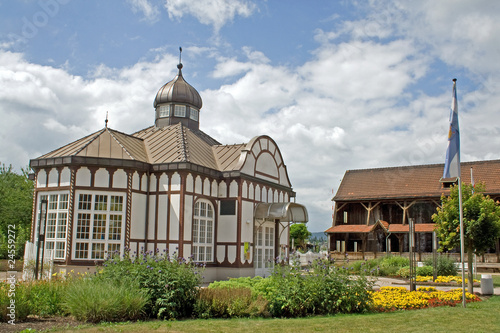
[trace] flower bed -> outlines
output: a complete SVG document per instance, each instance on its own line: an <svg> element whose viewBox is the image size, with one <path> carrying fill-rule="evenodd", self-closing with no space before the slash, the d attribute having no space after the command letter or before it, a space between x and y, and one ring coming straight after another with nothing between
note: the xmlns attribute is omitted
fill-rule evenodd
<svg viewBox="0 0 500 333"><path fill-rule="evenodd" d="M371 292L373 305L375 311L384 312L399 310L408 310L447 305L456 305L462 301L462 289L454 289L450 291L438 291L431 287L420 288L416 291L409 291L404 287L383 287L378 291ZM474 294L466 293L466 302L480 301L480 298Z"/></svg>
<svg viewBox="0 0 500 333"><path fill-rule="evenodd" d="M434 282L432 276L417 276L416 278L416 282L428 282L438 284L449 284L454 285L456 284L461 285L462 283L462 278L459 276L438 276ZM479 286L480 281L475 279L474 278L473 282L475 286ZM466 278L464 283L468 283L468 279Z"/></svg>

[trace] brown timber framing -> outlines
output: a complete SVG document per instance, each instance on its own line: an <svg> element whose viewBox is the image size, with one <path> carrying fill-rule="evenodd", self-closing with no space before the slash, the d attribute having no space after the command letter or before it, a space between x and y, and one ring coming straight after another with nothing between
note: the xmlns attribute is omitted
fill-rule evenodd
<svg viewBox="0 0 500 333"><path fill-rule="evenodd" d="M418 200L414 200L409 204L408 205L406 199L404 202L403 200L403 205L402 205L397 201L394 202L403 210L402 225L405 225L406 220L407 216L407 212L410 207L414 205L417 201Z"/></svg>
<svg viewBox="0 0 500 333"><path fill-rule="evenodd" d="M371 202L368 203L368 207L362 202L359 203L367 210L367 214L366 225L369 225L370 219L370 215L372 210L377 207L380 203L381 202L377 202L373 207Z"/></svg>

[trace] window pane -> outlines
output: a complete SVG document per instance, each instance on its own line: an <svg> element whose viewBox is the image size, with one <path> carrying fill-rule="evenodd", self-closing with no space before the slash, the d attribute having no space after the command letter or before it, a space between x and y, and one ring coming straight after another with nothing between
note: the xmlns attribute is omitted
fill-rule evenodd
<svg viewBox="0 0 500 333"><path fill-rule="evenodd" d="M200 223L199 238L199 243L205 243L206 241L205 242L206 229L205 225L206 221L204 220L200 220L199 223Z"/></svg>
<svg viewBox="0 0 500 333"><path fill-rule="evenodd" d="M111 256L115 255L120 254L120 244L108 244L108 255Z"/></svg>
<svg viewBox="0 0 500 333"><path fill-rule="evenodd" d="M59 197L59 208L60 210L64 210L68 209L68 194L61 194Z"/></svg>
<svg viewBox="0 0 500 333"><path fill-rule="evenodd" d="M80 194L79 197L79 204L78 209L83 210L90 210L91 208L91 195L87 194Z"/></svg>
<svg viewBox="0 0 500 333"><path fill-rule="evenodd" d="M89 239L90 225L90 214L85 214L79 213L77 219L77 223L76 238L79 239Z"/></svg>
<svg viewBox="0 0 500 333"><path fill-rule="evenodd" d="M107 195L95 195L95 204L94 209L103 211L107 210L107 199L108 199Z"/></svg>
<svg viewBox="0 0 500 333"><path fill-rule="evenodd" d="M110 215L109 231L108 238L110 240L119 240L121 239L122 221L122 216L120 215Z"/></svg>
<svg viewBox="0 0 500 333"><path fill-rule="evenodd" d="M49 196L48 209L52 210L56 210L57 208L58 195L57 194L55 195L51 195Z"/></svg>
<svg viewBox="0 0 500 333"><path fill-rule="evenodd" d="M159 107L159 117L168 117L170 112L170 105L163 105Z"/></svg>
<svg viewBox="0 0 500 333"><path fill-rule="evenodd" d="M55 258L60 259L64 259L65 255L65 247L66 243L64 242L56 242L55 254Z"/></svg>
<svg viewBox="0 0 500 333"><path fill-rule="evenodd" d="M123 209L123 196L111 196L110 201L110 210L112 211L121 212Z"/></svg>
<svg viewBox="0 0 500 333"><path fill-rule="evenodd" d="M103 243L93 243L92 246L92 252L91 259L104 259L105 249L105 244Z"/></svg>
<svg viewBox="0 0 500 333"><path fill-rule="evenodd" d="M175 109L174 116L179 117L185 117L186 113L186 109L185 105L175 105Z"/></svg>
<svg viewBox="0 0 500 333"><path fill-rule="evenodd" d="M198 110L191 107L190 108L190 118L196 121L198 121L199 117L199 112Z"/></svg>
<svg viewBox="0 0 500 333"><path fill-rule="evenodd" d="M193 222L193 242L196 243L198 242L199 222L199 220L198 219L194 219Z"/></svg>
<svg viewBox="0 0 500 333"><path fill-rule="evenodd" d="M206 221L206 243L211 244L212 242L212 233L213 235L212 221L208 221L210 220Z"/></svg>
<svg viewBox="0 0 500 333"><path fill-rule="evenodd" d="M56 224L56 220L57 214L55 213L49 213L47 214L46 229L46 238L55 238Z"/></svg>
<svg viewBox="0 0 500 333"><path fill-rule="evenodd" d="M80 259L87 259L88 257L88 243L76 243L75 246L75 258Z"/></svg>
<svg viewBox="0 0 500 333"><path fill-rule="evenodd" d="M67 213L60 213L58 214L57 233L57 238L66 238L66 233L67 217Z"/></svg>
<svg viewBox="0 0 500 333"><path fill-rule="evenodd" d="M100 239L104 240L105 239L106 225L106 215L104 214L94 214L93 232L93 236L91 237L95 240L96 239Z"/></svg>

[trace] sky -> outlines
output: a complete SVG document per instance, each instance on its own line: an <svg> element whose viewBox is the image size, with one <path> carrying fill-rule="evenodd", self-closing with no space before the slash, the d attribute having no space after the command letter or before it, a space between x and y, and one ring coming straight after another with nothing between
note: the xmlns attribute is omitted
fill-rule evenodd
<svg viewBox="0 0 500 333"><path fill-rule="evenodd" d="M200 129L223 144L243 143L258 135L270 135L280 147L298 203L306 205L309 213L308 229L313 232L323 231L332 225L332 199L346 170L445 163L453 79L457 77L457 88L461 143L461 162L500 159L500 2L485 0L398 1L356 0L271 1L257 0L131 0L124 1L30 0L9 1L2 0L0 4L0 163L13 166L16 171L26 168L31 160L102 128L108 111L109 127L130 134L154 124L153 100L159 88L176 76L181 46L184 79L199 91L203 101L200 117Z"/></svg>

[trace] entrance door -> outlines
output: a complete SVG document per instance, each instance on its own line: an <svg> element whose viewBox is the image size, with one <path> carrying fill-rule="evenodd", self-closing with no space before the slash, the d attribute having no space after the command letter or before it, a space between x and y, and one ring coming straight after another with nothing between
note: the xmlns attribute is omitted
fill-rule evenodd
<svg viewBox="0 0 500 333"><path fill-rule="evenodd" d="M254 266L255 264L255 275L262 276L262 277L269 276L274 266L274 260L275 256L274 249L275 230L274 223L270 222L266 222L261 225L257 231L256 238L256 252Z"/></svg>

